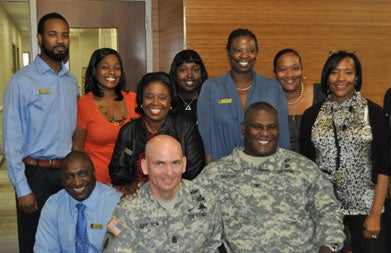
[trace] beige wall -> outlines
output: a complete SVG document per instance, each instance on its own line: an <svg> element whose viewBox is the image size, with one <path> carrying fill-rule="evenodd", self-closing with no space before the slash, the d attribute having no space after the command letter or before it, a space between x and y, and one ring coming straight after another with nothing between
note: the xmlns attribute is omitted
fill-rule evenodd
<svg viewBox="0 0 391 253"><path fill-rule="evenodd" d="M0 66L0 105L1 109L0 113L1 115L3 104L3 95L7 84L9 80L13 74L12 69L13 65L12 46L13 44L19 47L19 51L21 56L23 51L27 51L23 48L22 41L22 34L16 25L8 16L2 7L0 5L0 53L1 57ZM20 66L22 66L22 57L20 56ZM2 129L2 120L0 120L0 129ZM0 142L2 139L0 131ZM0 150L2 146L2 143L0 143Z"/></svg>
<svg viewBox="0 0 391 253"><path fill-rule="evenodd" d="M19 60L22 67L22 60L21 53L23 52L22 37L22 33L13 21L9 17L2 7L0 5L0 51L1 56L0 79L0 94L4 93L6 85L13 74L12 69L13 65L12 46L13 44L19 47L20 56ZM3 103L3 96L1 96L0 101L0 105L4 104Z"/></svg>
<svg viewBox="0 0 391 253"><path fill-rule="evenodd" d="M71 37L71 41L70 52L71 50L70 59L70 71L74 74L77 79L80 90L80 94L83 94L83 77L85 73L85 68L87 68L90 58L92 54L95 50L99 48L99 40L96 39L99 38L99 29L90 29L85 32L81 33L76 37Z"/></svg>

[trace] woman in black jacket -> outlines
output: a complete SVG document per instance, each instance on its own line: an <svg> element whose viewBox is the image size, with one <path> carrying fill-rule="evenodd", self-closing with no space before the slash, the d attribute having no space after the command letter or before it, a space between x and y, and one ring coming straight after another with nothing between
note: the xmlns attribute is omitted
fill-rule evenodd
<svg viewBox="0 0 391 253"><path fill-rule="evenodd" d="M176 97L176 93L174 85L167 74L163 72L147 73L140 81L137 88L137 106L136 111L143 116L124 125L120 130L114 149L109 168L112 185L125 195L136 194L139 188L144 182L148 180L148 176L144 175L141 169L140 162L144 156L145 146L150 139L157 135L164 134L172 136L178 140L182 146L183 152L187 159L187 166L183 178L191 180L196 177L203 168L205 164L203 145L196 124L189 119L180 116L175 114Z"/></svg>

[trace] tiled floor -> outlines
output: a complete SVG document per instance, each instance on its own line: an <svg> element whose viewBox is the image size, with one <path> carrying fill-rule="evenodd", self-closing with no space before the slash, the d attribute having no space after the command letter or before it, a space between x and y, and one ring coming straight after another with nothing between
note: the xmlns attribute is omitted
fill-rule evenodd
<svg viewBox="0 0 391 253"><path fill-rule="evenodd" d="M18 253L17 236L16 214L15 207L15 195L14 190L12 186L9 182L6 167L5 168L5 161L0 168L0 252L9 253Z"/></svg>

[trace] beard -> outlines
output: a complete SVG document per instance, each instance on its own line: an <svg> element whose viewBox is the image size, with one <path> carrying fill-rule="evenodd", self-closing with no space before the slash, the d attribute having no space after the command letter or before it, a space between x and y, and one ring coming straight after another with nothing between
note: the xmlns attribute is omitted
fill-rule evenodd
<svg viewBox="0 0 391 253"><path fill-rule="evenodd" d="M68 54L69 50L69 48L68 48L62 53L56 53L52 50L47 48L44 46L41 47L42 52L48 56L50 58L55 61L63 61Z"/></svg>

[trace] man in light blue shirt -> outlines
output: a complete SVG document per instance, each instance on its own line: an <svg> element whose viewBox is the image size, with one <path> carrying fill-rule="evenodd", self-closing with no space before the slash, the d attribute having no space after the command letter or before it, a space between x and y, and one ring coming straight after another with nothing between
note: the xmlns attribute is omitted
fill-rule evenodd
<svg viewBox="0 0 391 253"><path fill-rule="evenodd" d="M18 225L19 248L21 253L32 253L40 211L47 198L62 188L60 167L62 158L72 149L72 135L76 125L76 117L78 90L77 80L65 67L62 60L67 56L70 42L69 35L69 26L64 17L57 13L49 13L41 18L38 24L38 33L37 37L41 52L30 65L19 71L11 78L4 94L3 133L4 148L9 178L15 188L16 194Z"/></svg>
<svg viewBox="0 0 391 253"><path fill-rule="evenodd" d="M102 243L106 230L106 225L111 217L114 209L120 198L120 193L116 191L112 188L96 181L95 174L92 162L88 155L83 152L77 151L73 151L64 158L61 169L64 189L53 195L47 200L42 210L37 231L34 252L40 253L51 252L55 252L70 253L77 252L75 244L76 225L78 217L78 211L77 204L82 203L86 208L84 212L86 220L87 230L87 240L88 252L101 252Z"/></svg>

